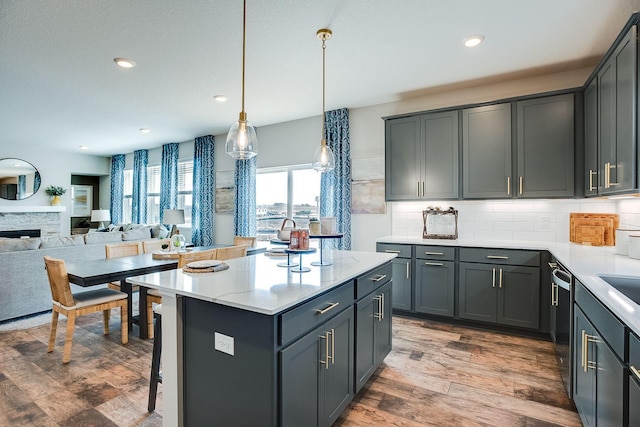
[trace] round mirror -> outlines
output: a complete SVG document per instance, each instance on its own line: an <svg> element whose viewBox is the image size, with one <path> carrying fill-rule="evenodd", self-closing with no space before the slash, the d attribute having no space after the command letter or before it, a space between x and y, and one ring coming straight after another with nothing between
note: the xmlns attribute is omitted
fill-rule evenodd
<svg viewBox="0 0 640 427"><path fill-rule="evenodd" d="M28 198L38 191L41 183L40 175L36 168L31 164L23 160L11 158L0 159L0 198L8 200L20 200Z"/></svg>

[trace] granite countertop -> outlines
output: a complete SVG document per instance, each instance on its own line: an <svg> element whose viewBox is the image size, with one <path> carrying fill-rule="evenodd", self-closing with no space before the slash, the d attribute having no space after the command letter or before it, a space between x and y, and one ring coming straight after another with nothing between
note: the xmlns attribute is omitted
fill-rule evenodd
<svg viewBox="0 0 640 427"><path fill-rule="evenodd" d="M291 272L290 268L278 267L278 263L286 262L287 257L269 257L261 254L228 260L224 261L230 269L213 273L185 273L180 269L127 278L128 282L159 290L170 295L177 294L269 315L273 315L335 287L393 259L395 254L368 252L333 250L324 250L324 260L331 260L333 265L320 267L311 266L311 271L304 273ZM313 261L319 261L319 252L302 256L302 266L308 266ZM297 255L291 255L291 261L298 263L301 258Z"/></svg>
<svg viewBox="0 0 640 427"><path fill-rule="evenodd" d="M547 250L606 306L635 333L640 335L640 306L602 280L598 275L640 276L640 260L621 255L615 254L615 248L610 246L589 246L572 243L525 241L480 240L468 239L446 240L391 236L377 238L377 242L384 243L472 247L543 250Z"/></svg>

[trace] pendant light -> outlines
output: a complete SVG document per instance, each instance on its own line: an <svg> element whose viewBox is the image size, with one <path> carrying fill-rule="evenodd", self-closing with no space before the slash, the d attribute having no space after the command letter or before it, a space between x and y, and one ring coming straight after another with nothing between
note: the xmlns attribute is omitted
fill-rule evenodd
<svg viewBox="0 0 640 427"><path fill-rule="evenodd" d="M239 120L233 124L228 133L225 146L225 152L235 159L242 160L249 159L257 155L257 138L255 129L247 120L247 115L244 109L245 68L246 32L246 0L244 0L243 15L243 35L242 58L242 109L239 115Z"/></svg>
<svg viewBox="0 0 640 427"><path fill-rule="evenodd" d="M332 34L331 30L327 29L321 29L317 31L317 36L322 42L323 61L322 76L322 127L321 143L315 152L312 166L314 170L321 172L329 172L335 168L335 161L333 153L331 149L327 144L325 122L325 80L326 48L325 41L331 38Z"/></svg>

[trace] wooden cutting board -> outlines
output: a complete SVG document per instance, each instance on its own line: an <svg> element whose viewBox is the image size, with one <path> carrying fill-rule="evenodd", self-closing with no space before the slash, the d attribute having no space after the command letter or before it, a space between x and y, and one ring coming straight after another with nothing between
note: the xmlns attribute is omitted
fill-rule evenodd
<svg viewBox="0 0 640 427"><path fill-rule="evenodd" d="M570 241L575 243L588 244L596 246L606 245L607 246L615 246L615 231L619 226L619 214L581 213L570 213Z"/></svg>

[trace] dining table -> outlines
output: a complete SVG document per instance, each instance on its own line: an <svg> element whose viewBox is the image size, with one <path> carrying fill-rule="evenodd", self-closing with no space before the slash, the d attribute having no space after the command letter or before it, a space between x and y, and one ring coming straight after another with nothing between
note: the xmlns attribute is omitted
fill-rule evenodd
<svg viewBox="0 0 640 427"><path fill-rule="evenodd" d="M134 323L139 325L140 338L148 339L148 323L146 306L147 302L147 287L139 286L138 316L133 316L133 289L131 284L125 280L131 277L169 270L177 269L178 258L157 258L151 253L137 255L78 262L65 262L69 282L82 287L89 287L118 281L121 287L121 291L127 294L128 303L127 308L128 319L130 319L128 327L131 332ZM188 248L193 251L197 251L232 246L228 244L216 244L212 245ZM264 248L252 248L247 249L247 255L252 255L257 253L264 252Z"/></svg>

